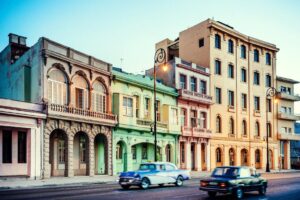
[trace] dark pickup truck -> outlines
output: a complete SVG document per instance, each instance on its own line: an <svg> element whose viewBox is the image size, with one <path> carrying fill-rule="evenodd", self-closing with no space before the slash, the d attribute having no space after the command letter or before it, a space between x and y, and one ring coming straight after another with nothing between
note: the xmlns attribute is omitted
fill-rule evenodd
<svg viewBox="0 0 300 200"><path fill-rule="evenodd" d="M267 185L267 180L261 177L259 173L256 173L256 169L248 167L241 166L243 167L235 167L231 166L229 167L223 166L225 167L219 167L215 168L210 177L205 179L200 180L200 185L199 189L208 192L209 197L215 197L217 193L230 194L234 195L235 199L243 199L244 192L253 191L258 191L260 195L264 195L266 193Z"/></svg>

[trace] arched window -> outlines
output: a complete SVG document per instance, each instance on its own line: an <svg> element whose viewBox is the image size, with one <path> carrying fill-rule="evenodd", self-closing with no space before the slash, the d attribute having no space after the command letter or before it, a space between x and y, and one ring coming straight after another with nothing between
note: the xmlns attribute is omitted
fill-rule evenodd
<svg viewBox="0 0 300 200"><path fill-rule="evenodd" d="M229 162L230 166L234 166L235 164L235 155L234 150L235 149L231 148L229 150Z"/></svg>
<svg viewBox="0 0 300 200"><path fill-rule="evenodd" d="M222 129L221 126L222 128L221 117L218 115L216 119L216 133L221 133Z"/></svg>
<svg viewBox="0 0 300 200"><path fill-rule="evenodd" d="M230 40L232 39L228 40L228 52L230 53L234 53L234 44L232 40Z"/></svg>
<svg viewBox="0 0 300 200"><path fill-rule="evenodd" d="M167 162L171 162L171 145L169 144L167 145L166 146L166 160Z"/></svg>
<svg viewBox="0 0 300 200"><path fill-rule="evenodd" d="M119 141L116 146L116 159L122 159L123 157L123 149L121 141Z"/></svg>
<svg viewBox="0 0 300 200"><path fill-rule="evenodd" d="M104 113L106 112L106 106L107 98L106 100L107 94L106 90L104 86L101 82L97 81L95 81L93 85L92 99L92 103L93 107L92 107L95 112L99 112Z"/></svg>
<svg viewBox="0 0 300 200"><path fill-rule="evenodd" d="M68 84L67 79L63 72L62 71L58 69L53 69L48 75L48 99L50 103L63 105L67 104L68 95Z"/></svg>
<svg viewBox="0 0 300 200"><path fill-rule="evenodd" d="M234 134L234 119L231 117L229 120L229 134Z"/></svg>
<svg viewBox="0 0 300 200"><path fill-rule="evenodd" d="M246 149L242 149L241 152L241 162L242 166L244 166L248 165L248 151Z"/></svg>
<svg viewBox="0 0 300 200"><path fill-rule="evenodd" d="M74 83L74 87L75 101L74 103L77 108L84 109L88 109L89 103L88 105L89 93L89 88L87 82L82 76L78 75L76 75L72 81Z"/></svg>
<svg viewBox="0 0 300 200"><path fill-rule="evenodd" d="M258 148L255 152L255 161L256 163L260 163L260 151Z"/></svg>
<svg viewBox="0 0 300 200"><path fill-rule="evenodd" d="M215 35L215 48L221 49L221 39L220 35L216 34Z"/></svg>
<svg viewBox="0 0 300 200"><path fill-rule="evenodd" d="M216 162L222 162L221 151L220 147L219 149L218 147L216 150Z"/></svg>
<svg viewBox="0 0 300 200"><path fill-rule="evenodd" d="M247 124L246 120L243 120L242 123L242 134L243 136L247 136Z"/></svg>
<svg viewBox="0 0 300 200"><path fill-rule="evenodd" d="M266 65L271 65L271 57L270 53L266 53Z"/></svg>
<svg viewBox="0 0 300 200"><path fill-rule="evenodd" d="M259 62L259 52L256 48L254 51L254 62Z"/></svg>
<svg viewBox="0 0 300 200"><path fill-rule="evenodd" d="M246 58L246 49L245 45L241 45L241 58L247 59Z"/></svg>
<svg viewBox="0 0 300 200"><path fill-rule="evenodd" d="M268 137L272 137L272 132L271 123L268 122L267 125L267 129Z"/></svg>
<svg viewBox="0 0 300 200"><path fill-rule="evenodd" d="M258 121L256 122L255 123L255 136L258 136L259 138L260 134L260 125Z"/></svg>

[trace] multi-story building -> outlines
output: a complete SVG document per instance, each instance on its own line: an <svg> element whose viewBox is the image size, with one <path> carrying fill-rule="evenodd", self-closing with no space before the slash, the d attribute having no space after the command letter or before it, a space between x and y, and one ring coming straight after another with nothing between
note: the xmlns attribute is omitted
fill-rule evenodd
<svg viewBox="0 0 300 200"><path fill-rule="evenodd" d="M213 97L214 104L210 107L210 120L212 132L212 139L210 139L210 147L211 168L222 165L246 165L264 169L266 165L267 152L266 147L267 126L269 131L269 145L270 165L271 169L278 169L278 164L279 148L277 136L276 111L273 98L266 99L267 97L266 92L269 87L275 86L276 82L276 54L279 50L275 45L243 34L235 30L234 28L223 23L208 19L179 33L179 38L173 41L166 39L156 44L156 48L164 48L167 53L167 59L170 60L176 56L182 59L210 69L210 90Z"/></svg>
<svg viewBox="0 0 300 200"><path fill-rule="evenodd" d="M209 68L205 68L192 63L187 62L177 57L176 57L168 62L168 76L164 75L167 73L162 68L158 68L156 77L169 86L177 89L179 93L178 101L178 105L180 112L180 116L181 134L179 138L179 155L180 167L186 169L202 171L203 170L210 170L210 155L209 138L211 137L210 122L210 113L209 108L212 103L212 97L210 96L209 79L210 74L209 72ZM150 69L145 73L153 76L153 69Z"/></svg>
<svg viewBox="0 0 300 200"><path fill-rule="evenodd" d="M37 43L30 47L26 47L26 38L13 34L9 34L9 44L0 54L0 72L1 97L41 104L44 108L43 112L47 114L47 119L43 128L43 134L40 135L42 142L42 163L41 167L43 177L58 176L91 175L98 174L112 174L112 158L111 154L112 148L112 128L116 125L117 121L116 116L111 113L111 99L110 88L112 75L110 64L53 41L46 38L40 38Z"/></svg>
<svg viewBox="0 0 300 200"><path fill-rule="evenodd" d="M154 137L153 132L154 110L154 102L153 87L154 81L149 77L141 75L135 75L124 72L116 67L113 71L112 91L113 97L113 113L118 116L118 124L113 131L113 161L114 173L130 170L136 170L141 162L148 161L154 161ZM157 93L156 97L157 109L157 133L158 159L164 161L172 162L177 164L177 155L178 136L180 133L179 119L177 103L177 98L178 94L174 88L170 88L158 82L156 89Z"/></svg>
<svg viewBox="0 0 300 200"><path fill-rule="evenodd" d="M43 125L46 115L42 113L43 109L42 105L16 101L7 99L0 99L0 177L19 176L28 177L32 179L41 178L41 137L43 129Z"/></svg>
<svg viewBox="0 0 300 200"><path fill-rule="evenodd" d="M291 160L290 162L291 154L291 142L293 141L295 142L300 140L300 135L296 134L295 127L296 121L300 120L300 117L294 114L294 101L300 101L300 96L294 93L294 84L300 83L298 81L287 78L277 76L276 81L277 81L276 88L278 92L277 96L278 100L278 106L277 104L278 114L278 138L280 142L280 168L290 169L291 165ZM299 155L299 152L293 152Z"/></svg>

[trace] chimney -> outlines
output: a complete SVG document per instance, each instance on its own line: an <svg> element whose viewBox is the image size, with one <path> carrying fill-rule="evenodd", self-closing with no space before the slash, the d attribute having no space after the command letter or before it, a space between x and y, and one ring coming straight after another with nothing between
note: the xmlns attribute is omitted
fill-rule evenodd
<svg viewBox="0 0 300 200"><path fill-rule="evenodd" d="M15 62L30 48L26 46L26 40L27 38L23 36L16 35L16 34L11 33L8 35L9 39L9 45L11 48L11 64L15 63Z"/></svg>

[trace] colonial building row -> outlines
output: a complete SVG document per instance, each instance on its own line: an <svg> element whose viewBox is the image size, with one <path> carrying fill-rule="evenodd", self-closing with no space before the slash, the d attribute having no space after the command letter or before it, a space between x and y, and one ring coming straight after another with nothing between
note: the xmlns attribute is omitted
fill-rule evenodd
<svg viewBox="0 0 300 200"><path fill-rule="evenodd" d="M31 47L26 46L26 38L13 34L9 34L9 44L0 54L0 176L27 176L33 178L48 178L52 176L66 176L106 174L113 175L123 171L137 169L140 163L153 160L156 152L159 160L172 162L181 168L199 171L208 171L217 166L228 165L246 165L264 169L267 161L266 137L268 137L269 161L271 169L290 168L290 140L300 140L294 133L293 123L300 118L294 114L294 101L299 101L300 97L295 95L293 86L297 81L276 76L276 54L279 50L275 45L241 34L228 25L209 19L180 33L178 38L173 41L166 39L156 44L156 48L164 48L167 56L167 72L158 66L156 70L157 86L156 100L153 91L153 68L146 71L146 75L135 75L114 67L108 63L46 38L41 38ZM154 150L153 120L156 101L158 150ZM268 96L265 91L274 86L278 92L276 96Z"/></svg>

